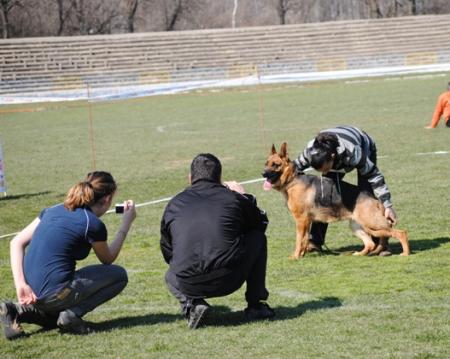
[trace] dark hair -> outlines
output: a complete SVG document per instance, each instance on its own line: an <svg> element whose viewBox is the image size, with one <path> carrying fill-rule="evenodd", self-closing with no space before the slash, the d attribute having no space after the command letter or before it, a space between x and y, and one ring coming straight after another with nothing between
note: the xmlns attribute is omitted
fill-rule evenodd
<svg viewBox="0 0 450 359"><path fill-rule="evenodd" d="M191 182L192 184L200 180L207 180L215 182L220 183L221 177L222 167L220 162L218 158L211 154L207 153L203 153L196 156L193 160L191 164Z"/></svg>
<svg viewBox="0 0 450 359"><path fill-rule="evenodd" d="M310 152L311 157L310 164L314 169L319 170L324 164L332 159L332 155L337 153L337 148L339 145L338 137L334 134L328 133L319 133L316 137L313 144L312 148Z"/></svg>
<svg viewBox="0 0 450 359"><path fill-rule="evenodd" d="M117 190L117 186L111 174L103 171L95 171L90 173L89 173L84 181L78 183L69 189L64 202L65 209L73 210L86 206L90 206L97 202L105 196L112 194Z"/></svg>

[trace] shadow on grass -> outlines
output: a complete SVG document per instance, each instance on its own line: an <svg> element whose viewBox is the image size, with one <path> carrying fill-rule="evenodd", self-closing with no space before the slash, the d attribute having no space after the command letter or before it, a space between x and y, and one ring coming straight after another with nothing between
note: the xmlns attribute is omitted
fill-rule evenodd
<svg viewBox="0 0 450 359"><path fill-rule="evenodd" d="M123 317L96 323L89 322L89 326L96 332L111 331L109 330L116 329L134 327L138 326L151 325L162 323L167 323L176 321L182 319L182 316L179 314L155 313L156 314L149 314L138 316L131 316Z"/></svg>
<svg viewBox="0 0 450 359"><path fill-rule="evenodd" d="M445 244L450 242L450 237L439 237L437 238L431 238L411 240L409 242L412 255L417 252L425 251L435 249ZM362 244L360 245L354 245L342 247L335 249L329 250L325 249L322 253L313 255L351 255L353 252L362 250L363 246ZM394 239L390 239L389 243L389 247L393 255L401 254L402 248L399 242Z"/></svg>
<svg viewBox="0 0 450 359"><path fill-rule="evenodd" d="M158 314L149 314L138 316L130 316L118 318L97 323L89 322L89 326L96 332L106 332L115 329L127 328L139 326L155 325L161 323L169 323L185 319L179 314L174 314L160 313ZM276 315L271 321L286 320L296 318L308 311L326 309L342 306L340 299L333 297L325 297L318 300L311 301L300 304L294 307L279 306L274 308ZM211 312L205 320L205 326L235 326L247 323L243 311L232 311L228 306L213 306ZM43 328L37 332L45 331Z"/></svg>
<svg viewBox="0 0 450 359"><path fill-rule="evenodd" d="M410 245L412 252L418 252L422 251L431 250L440 247L440 246L450 242L450 238L448 237L440 237L436 238L428 238L424 239L410 240ZM401 246L397 242L396 247L398 248L398 252L401 252Z"/></svg>
<svg viewBox="0 0 450 359"><path fill-rule="evenodd" d="M319 299L302 303L294 307L279 306L273 308L277 315L269 321L279 321L292 319L296 318L308 311L336 308L342 305L341 301L335 297L325 297ZM211 313L205 320L205 326L235 326L244 324L249 322L245 317L243 311L231 311L231 309L225 306L213 306Z"/></svg>
<svg viewBox="0 0 450 359"><path fill-rule="evenodd" d="M51 193L51 191L41 191L43 192L31 193L22 194L14 195L9 195L0 197L0 201L6 201L20 199L27 199L33 197L44 195Z"/></svg>

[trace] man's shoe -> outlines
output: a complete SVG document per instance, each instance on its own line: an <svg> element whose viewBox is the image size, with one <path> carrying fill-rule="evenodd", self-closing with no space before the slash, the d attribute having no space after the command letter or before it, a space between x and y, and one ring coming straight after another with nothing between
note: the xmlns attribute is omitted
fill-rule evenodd
<svg viewBox="0 0 450 359"><path fill-rule="evenodd" d="M275 312L267 303L263 303L261 302L253 305L249 305L244 311L245 317L249 320L251 321L256 320L260 320L273 318L275 316Z"/></svg>
<svg viewBox="0 0 450 359"><path fill-rule="evenodd" d="M392 253L389 249L385 249L381 251L378 255L383 257L387 256L391 256L392 254Z"/></svg>
<svg viewBox="0 0 450 359"><path fill-rule="evenodd" d="M19 337L24 335L23 329L18 321L18 312L16 307L14 303L10 302L5 302L0 304L0 320L2 323L6 339L10 340L15 339Z"/></svg>
<svg viewBox="0 0 450 359"><path fill-rule="evenodd" d="M82 334L82 335L91 333L92 331L87 324L87 323L77 316L70 310L67 310L60 313L57 321L57 325L62 331L67 332L74 334Z"/></svg>
<svg viewBox="0 0 450 359"><path fill-rule="evenodd" d="M318 253L322 252L322 248L321 245L318 245L312 242L309 242L307 250L307 252L311 253L312 252L320 252Z"/></svg>
<svg viewBox="0 0 450 359"><path fill-rule="evenodd" d="M204 300L202 299L198 299L200 300L194 300L192 306L189 310L187 319L188 323L188 327L192 329L196 329L200 326L202 321L206 316L210 308L209 304Z"/></svg>

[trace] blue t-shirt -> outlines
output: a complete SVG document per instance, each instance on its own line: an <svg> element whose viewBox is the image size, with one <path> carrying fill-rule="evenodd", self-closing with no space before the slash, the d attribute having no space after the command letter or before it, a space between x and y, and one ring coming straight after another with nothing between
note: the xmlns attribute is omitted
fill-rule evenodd
<svg viewBox="0 0 450 359"><path fill-rule="evenodd" d="M106 225L88 208L80 208L70 211L61 204L43 210L39 216L40 222L33 235L24 258L24 271L26 280L38 298L54 293L73 279L77 260L81 260L87 257L91 249L91 244L96 241L107 241Z"/></svg>

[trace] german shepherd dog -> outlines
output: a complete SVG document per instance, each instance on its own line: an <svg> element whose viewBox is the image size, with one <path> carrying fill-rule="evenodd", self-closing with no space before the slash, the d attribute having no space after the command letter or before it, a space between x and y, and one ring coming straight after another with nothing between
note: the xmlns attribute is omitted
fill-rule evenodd
<svg viewBox="0 0 450 359"><path fill-rule="evenodd" d="M357 186L342 181L337 184L330 178L296 173L294 164L288 157L287 144L283 143L278 154L273 144L265 165L265 169L262 175L266 179L264 185L265 190L273 188L281 192L287 201L287 205L296 223L296 247L290 259L298 259L306 254L309 242L309 232L312 222L321 222L328 223L348 219L353 233L364 242L364 248L360 251L353 254L357 255L378 254L383 248L390 236L398 239L402 246L402 256L408 256L410 252L407 231L392 228L392 224L384 217L384 206L370 194L359 190ZM380 242L377 247L370 236L380 237Z"/></svg>

